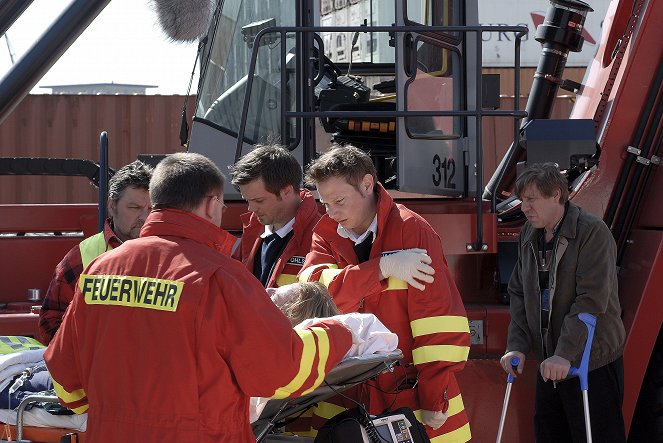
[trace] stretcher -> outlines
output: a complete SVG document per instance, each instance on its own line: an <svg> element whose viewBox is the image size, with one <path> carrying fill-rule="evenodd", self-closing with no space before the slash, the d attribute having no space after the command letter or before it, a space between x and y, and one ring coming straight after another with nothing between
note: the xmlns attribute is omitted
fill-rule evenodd
<svg viewBox="0 0 663 443"><path fill-rule="evenodd" d="M333 396L337 393L372 379L380 374L391 370L403 357L399 349L391 352L366 355L345 359L329 372L323 384L309 394L302 397L268 401L258 420L252 424L253 430L256 437L256 442L271 443L282 442L297 442L301 443L312 442L312 438L280 435L272 433L286 418L294 416L309 409L317 403ZM0 434L5 433L0 439L0 443L8 441L21 441L37 443L59 443L61 438L68 434L77 434L77 442L85 443L85 433L71 429L30 426L25 425L24 417L26 405L36 402L58 402L57 396L31 395L25 397L17 409L16 425L3 425Z"/></svg>
<svg viewBox="0 0 663 443"><path fill-rule="evenodd" d="M75 434L77 438L69 440L81 443L85 443L85 433L73 429L52 427L32 426L25 426L25 420L26 408L30 404L38 402L47 402L58 403L58 398L54 395L33 394L25 397L21 402L16 410L16 419L12 425L6 424L0 424L2 427L0 433L0 443L9 441L16 442L51 443L60 443L64 437Z"/></svg>
<svg viewBox="0 0 663 443"><path fill-rule="evenodd" d="M319 402L330 398L340 392L370 380L385 372L390 371L402 358L402 353L398 349L392 352L363 355L345 359L327 374L325 380L317 389L302 397L277 400L271 400L267 403L258 420L251 425L257 442L269 443L284 442L296 442L303 443L312 442L312 438L304 437L279 435L270 433L276 428L287 418L295 416L312 407Z"/></svg>

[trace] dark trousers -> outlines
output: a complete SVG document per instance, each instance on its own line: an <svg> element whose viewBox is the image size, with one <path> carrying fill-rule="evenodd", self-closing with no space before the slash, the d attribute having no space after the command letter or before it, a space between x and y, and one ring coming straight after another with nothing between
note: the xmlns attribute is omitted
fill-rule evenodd
<svg viewBox="0 0 663 443"><path fill-rule="evenodd" d="M537 443L586 442L583 402L578 377L556 383L556 388L551 381L544 382L539 372L537 380L534 423ZM622 410L624 378L623 373L623 360L620 356L618 360L588 373L588 392L592 434L593 441L599 443L625 443L625 430Z"/></svg>

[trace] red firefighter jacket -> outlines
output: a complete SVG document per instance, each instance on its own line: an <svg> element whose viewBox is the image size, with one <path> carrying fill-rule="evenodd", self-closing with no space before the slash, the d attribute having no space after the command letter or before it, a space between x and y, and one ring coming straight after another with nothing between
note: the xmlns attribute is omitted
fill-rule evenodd
<svg viewBox="0 0 663 443"><path fill-rule="evenodd" d="M381 375L374 386L364 390L362 401L368 405L370 414L380 414L387 408L394 409L404 406L412 408L421 420L421 410L446 411L449 417L444 425L436 431L426 427L433 442L465 442L471 438L468 421L454 373L463 368L469 352L470 339L468 322L462 301L446 263L440 238L430 225L420 216L394 201L382 186L378 184L377 233L368 260L359 265L351 240L337 235L338 224L325 214L314 230L312 246L299 277L301 281L318 280L326 285L339 309L344 313L356 311L375 314L387 327L399 336L399 348L403 351L405 367L397 367L395 372ZM420 291L407 285L404 281L392 278L379 280L379 262L382 255L409 248L425 248L432 259L435 281ZM315 414L327 420L341 410L338 405L328 403L319 407ZM352 407L348 402L342 402L344 407Z"/></svg>
<svg viewBox="0 0 663 443"><path fill-rule="evenodd" d="M309 190L301 190L300 195L302 202L296 214L293 229L293 236L288 242L283 252L276 262L266 287L277 287L297 282L297 274L301 270L305 257L310 250L313 229L321 217L316 201ZM264 227L253 213L242 214L243 232L240 244L233 256L244 263L248 270L252 272L256 255L260 257L261 235L264 231Z"/></svg>
<svg viewBox="0 0 663 443"><path fill-rule="evenodd" d="M249 396L280 397L303 395L320 384L326 372L342 358L351 345L351 335L345 327L333 321L322 322L304 330L294 331L287 319L271 301L258 281L237 261L222 253L225 234L221 229L190 213L176 210L157 210L149 215L139 238L97 258L80 278L75 297L61 327L45 353L45 359L61 402L79 412L89 410L87 440L95 442L176 442L255 442L249 423Z"/></svg>

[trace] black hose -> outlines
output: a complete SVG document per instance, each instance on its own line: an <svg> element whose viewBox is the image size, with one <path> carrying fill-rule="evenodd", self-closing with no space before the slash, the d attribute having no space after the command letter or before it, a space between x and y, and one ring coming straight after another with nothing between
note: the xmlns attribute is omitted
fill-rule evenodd
<svg viewBox="0 0 663 443"><path fill-rule="evenodd" d="M543 47L526 106L527 116L521 123L521 131L528 122L535 119L548 119L552 111L552 107L559 88L569 52L579 52L584 42L581 32L587 13L592 11L591 7L582 1L570 0L551 0L551 5L548 9L544 23L538 27L535 38ZM499 194L501 189L509 187L515 178L515 164L525 158L525 151L520 144L512 144L500 163L484 190L483 199L490 200L494 198L500 198Z"/></svg>
<svg viewBox="0 0 663 443"><path fill-rule="evenodd" d="M632 140L631 146L637 148L640 146L648 121L648 116L650 116L663 81L663 63L660 63L652 88L649 90L646 102L641 113L639 122ZM631 172L632 167L636 159L636 155L628 155L623 165L616 185L613 191L613 195L609 202L604 218L606 224L611 228L625 188L627 180ZM613 229L613 236L618 239L618 230Z"/></svg>
<svg viewBox="0 0 663 443"><path fill-rule="evenodd" d="M623 203L617 213L616 220L612 229L613 235L618 242L618 246L623 245L626 240L628 229L625 229L626 220L629 215L635 212L634 203L633 205L635 192L639 192L644 185L639 182L644 168L649 169L649 153L654 143L654 138L661 124L661 120L663 117L663 98L662 96L656 107L654 115L648 128L640 154L636 155L630 154L629 158L635 157L635 168L629 181L630 185L625 186L625 194L623 198Z"/></svg>
<svg viewBox="0 0 663 443"><path fill-rule="evenodd" d="M622 259L625 251L629 235L631 231L635 218L638 213L652 169L657 166L650 162L646 167L641 182L639 183L635 192L635 201L632 208L629 212L624 229L617 247L617 265L621 266ZM660 131L656 144L652 152L652 157L659 155L661 145L663 144L663 131ZM642 168L637 171L641 172Z"/></svg>

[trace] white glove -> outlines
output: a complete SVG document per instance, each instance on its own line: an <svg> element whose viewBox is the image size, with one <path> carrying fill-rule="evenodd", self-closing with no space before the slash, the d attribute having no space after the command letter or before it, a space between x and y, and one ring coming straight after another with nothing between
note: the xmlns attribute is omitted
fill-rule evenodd
<svg viewBox="0 0 663 443"><path fill-rule="evenodd" d="M425 286L417 280L432 284L433 280L434 269L429 265L432 261L426 250L414 248L396 252L392 254L381 257L379 266L381 275L384 278L393 277L405 281L415 288L420 290L424 290Z"/></svg>
<svg viewBox="0 0 663 443"><path fill-rule="evenodd" d="M440 411L434 411L422 410L422 421L434 430L436 430L442 426L446 421L448 417L447 413Z"/></svg>

